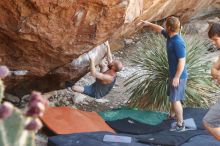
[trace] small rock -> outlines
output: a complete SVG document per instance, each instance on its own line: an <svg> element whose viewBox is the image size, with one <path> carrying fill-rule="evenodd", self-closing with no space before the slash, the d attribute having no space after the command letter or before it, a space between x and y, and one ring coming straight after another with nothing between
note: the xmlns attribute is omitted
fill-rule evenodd
<svg viewBox="0 0 220 146"><path fill-rule="evenodd" d="M75 93L75 94L74 98L72 98L74 103L84 103L84 102L86 98L86 96L82 94L78 93Z"/></svg>
<svg viewBox="0 0 220 146"><path fill-rule="evenodd" d="M35 142L36 146L47 146L47 142L48 144L47 139L47 138L42 137L38 135L36 135L35 140Z"/></svg>
<svg viewBox="0 0 220 146"><path fill-rule="evenodd" d="M215 17L211 19L208 19L207 22L211 24L214 23L219 23L220 22L220 18L219 17Z"/></svg>
<svg viewBox="0 0 220 146"><path fill-rule="evenodd" d="M66 105L69 105L70 104L69 101L64 101L65 106Z"/></svg>
<svg viewBox="0 0 220 146"><path fill-rule="evenodd" d="M74 109L76 109L78 108L74 105L70 106Z"/></svg>
<svg viewBox="0 0 220 146"><path fill-rule="evenodd" d="M125 100L124 99L123 104L125 104L129 101L127 100Z"/></svg>
<svg viewBox="0 0 220 146"><path fill-rule="evenodd" d="M83 103L84 105L88 105L90 104L86 101L84 101Z"/></svg>
<svg viewBox="0 0 220 146"><path fill-rule="evenodd" d="M22 100L23 101L28 102L30 99L30 95L25 95L21 98Z"/></svg>
<svg viewBox="0 0 220 146"><path fill-rule="evenodd" d="M45 98L48 99L49 98L53 96L53 97L57 97L57 91L52 91L47 93L46 93L42 95L44 99Z"/></svg>
<svg viewBox="0 0 220 146"><path fill-rule="evenodd" d="M110 101L106 99L97 99L94 101L101 103L108 103Z"/></svg>
<svg viewBox="0 0 220 146"><path fill-rule="evenodd" d="M9 101L14 103L18 103L20 101L19 97L6 93L5 94L5 99Z"/></svg>
<svg viewBox="0 0 220 146"><path fill-rule="evenodd" d="M124 39L126 45L129 45L134 43L132 39Z"/></svg>

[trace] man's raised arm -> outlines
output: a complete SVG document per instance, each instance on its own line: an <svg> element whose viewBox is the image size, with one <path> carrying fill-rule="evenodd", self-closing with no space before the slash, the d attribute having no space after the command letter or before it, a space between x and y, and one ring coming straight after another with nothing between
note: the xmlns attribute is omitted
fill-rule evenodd
<svg viewBox="0 0 220 146"><path fill-rule="evenodd" d="M90 60L90 71L93 77L95 77L97 79L104 81L112 81L113 79L113 77L107 74L104 74L96 71L95 64L95 60L93 56L89 56Z"/></svg>
<svg viewBox="0 0 220 146"><path fill-rule="evenodd" d="M217 62L214 63L211 69L211 74L214 79L218 79L217 80L220 84L220 55L217 61Z"/></svg>
<svg viewBox="0 0 220 146"><path fill-rule="evenodd" d="M155 24L152 23L148 21L144 21L142 19L140 23L138 23L138 26L146 26L151 28L155 31L159 33L161 33L161 32L164 28L162 26Z"/></svg>
<svg viewBox="0 0 220 146"><path fill-rule="evenodd" d="M110 42L106 41L105 44L107 47L107 59L109 65L113 60L112 57L112 55L109 43Z"/></svg>

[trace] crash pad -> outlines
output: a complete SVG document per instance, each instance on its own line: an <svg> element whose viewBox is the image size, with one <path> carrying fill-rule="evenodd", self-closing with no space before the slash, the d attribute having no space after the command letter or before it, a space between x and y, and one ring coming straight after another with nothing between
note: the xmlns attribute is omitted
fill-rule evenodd
<svg viewBox="0 0 220 146"><path fill-rule="evenodd" d="M124 137L123 135L116 134L108 132L94 132L90 133L78 133L61 135L50 137L48 139L48 146L148 146L150 145L139 143L138 143L136 139L132 137L127 137L129 136ZM114 140L112 139L106 139L105 136L116 136ZM130 138L132 140L129 142L128 143L123 140L128 139ZM113 140L114 142L110 141ZM117 141L119 142L116 142Z"/></svg>
<svg viewBox="0 0 220 146"><path fill-rule="evenodd" d="M84 132L94 132L103 131L114 132L114 130L110 128L100 116L95 112L89 112L83 111L69 107L48 107L45 112L43 118L42 116L42 120L46 126L56 134L68 134Z"/></svg>
<svg viewBox="0 0 220 146"><path fill-rule="evenodd" d="M113 109L108 111L100 112L99 113L100 116L107 121L113 121L130 117L131 118L138 121L143 123L152 125L156 125L162 122L168 116L167 113L163 112L151 111L144 110L133 108L120 108L118 109Z"/></svg>

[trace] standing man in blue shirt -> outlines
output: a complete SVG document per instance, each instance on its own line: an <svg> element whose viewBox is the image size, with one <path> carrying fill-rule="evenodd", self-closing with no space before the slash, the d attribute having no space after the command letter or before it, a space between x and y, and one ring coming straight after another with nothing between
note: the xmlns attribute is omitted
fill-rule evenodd
<svg viewBox="0 0 220 146"><path fill-rule="evenodd" d="M155 31L162 34L167 40L166 44L168 61L169 67L169 79L170 77L168 92L170 98L171 106L170 111L169 118L176 118L177 122L175 129L175 130L180 131L184 131L185 127L183 117L183 109L181 101L184 100L185 95L185 91L187 80L186 58L186 45L183 39L179 33L181 25L179 19L173 16L167 18L165 24L165 29L161 26L151 23L147 21L141 21L138 25L146 26L151 28Z"/></svg>

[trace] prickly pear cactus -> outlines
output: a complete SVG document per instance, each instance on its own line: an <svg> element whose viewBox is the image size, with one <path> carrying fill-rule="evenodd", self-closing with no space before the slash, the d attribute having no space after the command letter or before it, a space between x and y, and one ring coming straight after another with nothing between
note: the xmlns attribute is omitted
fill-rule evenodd
<svg viewBox="0 0 220 146"><path fill-rule="evenodd" d="M10 73L9 68L8 70L7 66L1 65L0 68L0 104L2 101L3 96L4 98L4 85L2 79L9 75Z"/></svg>
<svg viewBox="0 0 220 146"><path fill-rule="evenodd" d="M15 107L10 103L8 102L3 102L2 104L2 100L4 96L4 85L2 81L2 79L6 77L9 73L9 69L5 66L0 66L0 146L35 146L35 132L36 132L42 127L42 123L39 119L39 117L43 116L44 111L47 104L47 100L43 99L40 92L33 92L30 96L30 101L27 106L26 110L24 113L20 110Z"/></svg>
<svg viewBox="0 0 220 146"><path fill-rule="evenodd" d="M0 146L35 146L34 138L35 134L33 131L31 131L25 130L25 123L26 119L18 109L14 108L11 116L5 119L0 120Z"/></svg>
<svg viewBox="0 0 220 146"><path fill-rule="evenodd" d="M0 78L0 104L2 100L2 99L4 96L4 86L2 80Z"/></svg>

